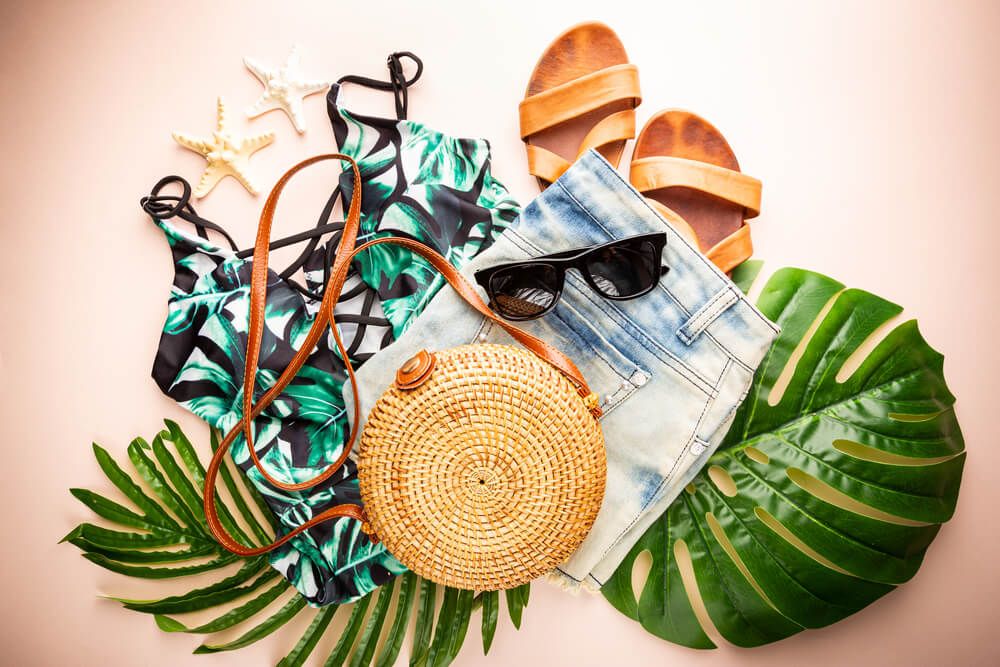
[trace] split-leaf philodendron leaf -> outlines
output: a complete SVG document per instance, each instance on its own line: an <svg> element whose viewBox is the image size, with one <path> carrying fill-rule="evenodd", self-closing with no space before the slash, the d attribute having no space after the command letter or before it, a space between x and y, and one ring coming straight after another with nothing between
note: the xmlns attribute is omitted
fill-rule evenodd
<svg viewBox="0 0 1000 667"><path fill-rule="evenodd" d="M734 645L752 647L785 638L806 628L824 627L857 611L914 576L932 539L954 512L965 458L963 440L943 374L943 357L925 343L914 321L884 327L902 308L867 292L849 288L826 276L798 269L780 269L765 283L756 305L783 330L765 359L722 444L692 484L646 532L601 592L613 605L655 635L688 647L713 648L707 627ZM733 279L746 291L761 269L760 262L748 262L737 269Z"/></svg>

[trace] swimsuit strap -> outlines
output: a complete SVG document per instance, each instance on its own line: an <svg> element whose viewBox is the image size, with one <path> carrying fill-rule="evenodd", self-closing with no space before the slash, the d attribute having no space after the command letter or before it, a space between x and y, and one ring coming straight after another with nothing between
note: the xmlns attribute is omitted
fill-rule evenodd
<svg viewBox="0 0 1000 667"><path fill-rule="evenodd" d="M253 256L254 248L241 250L230 234L220 225L198 215L190 201L192 190L190 183L180 176L170 175L159 180L153 187L150 194L140 199L140 207L154 220L167 220L178 217L194 225L199 237L209 241L208 230L215 231L224 237L237 258L245 259ZM323 285L328 281L332 256L344 225L343 221L331 222L332 212L340 193L339 184L329 197L314 228L273 241L269 249L274 250L308 240L309 242L297 258L278 275L291 287L303 295L317 301L323 300L322 292L314 292L291 278L311 257L323 235L333 233L326 255L328 259L324 264ZM182 192L178 195L160 194L164 188L174 184L180 185ZM382 324L381 318L373 318L368 324ZM362 291L351 290L351 296L358 296Z"/></svg>
<svg viewBox="0 0 1000 667"><path fill-rule="evenodd" d="M344 227L344 221L329 222L341 191L339 184L331 193L322 210L314 228L272 241L268 250L274 250L308 240L306 247L279 275L291 288L308 298L322 303ZM220 225L199 216L190 202L192 187L183 177L172 175L163 178L154 185L149 195L140 198L140 206L152 219L163 220L178 217L194 225L200 237L209 240L207 230L215 231L224 236L237 257L243 259L253 256L254 248L239 250L235 241ZM343 291L340 298L344 301L363 296L363 302L357 314L344 313L336 315L336 322L356 324L356 332L346 352L359 364L373 356L371 352L358 353L369 327L387 328L377 346L382 349L395 340L389 319L372 314L377 293L360 279L352 288ZM318 291L311 290L291 277L305 264L314 253L321 237L328 233L332 234L326 245L323 266L323 287ZM181 195L168 195L160 194L164 187L175 183L181 186ZM349 275L357 274L352 265Z"/></svg>
<svg viewBox="0 0 1000 667"><path fill-rule="evenodd" d="M141 198L140 205L145 212L152 218L162 220L178 217L194 225L199 236L205 240L209 239L207 230L215 231L223 235L234 251L238 251L238 246L230 235L219 225L199 216L190 202L190 198L192 191L191 186L184 178L174 175L170 175L159 180L153 187L150 194ZM183 192L179 195L160 195L163 188L174 183L180 184Z"/></svg>
<svg viewBox="0 0 1000 667"><path fill-rule="evenodd" d="M390 54L387 59L387 65L389 72L389 81L382 81L358 75L347 75L340 78L336 83L353 83L378 90L393 91L397 120L406 120L408 108L408 88L418 82L423 70L423 64L421 59L409 51L401 51ZM411 79L406 79L401 60L406 57L416 64L416 71Z"/></svg>

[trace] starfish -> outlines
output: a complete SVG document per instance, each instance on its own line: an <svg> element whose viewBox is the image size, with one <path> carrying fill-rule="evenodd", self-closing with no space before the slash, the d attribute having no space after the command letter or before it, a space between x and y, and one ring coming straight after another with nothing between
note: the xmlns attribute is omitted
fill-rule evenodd
<svg viewBox="0 0 1000 667"><path fill-rule="evenodd" d="M276 70L266 69L249 58L244 58L245 65L264 86L264 90L260 97L245 113L252 118L279 107L288 116L296 130L300 133L306 132L302 111L303 98L328 89L331 84L325 81L306 81L300 72L298 48L293 48L284 67Z"/></svg>
<svg viewBox="0 0 1000 667"><path fill-rule="evenodd" d="M200 154L207 160L207 165L194 194L200 198L208 194L222 178L228 175L237 179L252 195L259 193L252 183L247 172L249 159L252 154L274 141L274 133L270 132L248 137L236 137L227 130L225 104L220 96L217 103L217 126L211 138L196 137L179 132L173 132L173 138L182 146Z"/></svg>

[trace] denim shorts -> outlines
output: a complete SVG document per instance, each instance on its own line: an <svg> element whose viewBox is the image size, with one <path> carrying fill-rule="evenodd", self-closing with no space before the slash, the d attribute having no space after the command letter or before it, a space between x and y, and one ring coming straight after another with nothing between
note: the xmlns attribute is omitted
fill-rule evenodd
<svg viewBox="0 0 1000 667"><path fill-rule="evenodd" d="M659 216L607 161L591 150L525 209L518 220L486 251L467 264L461 272L471 281L476 270L492 265L658 231L668 233L662 260L670 269L652 292L632 300L610 301L595 293L574 270L567 272L565 288L556 308L537 320L518 323L522 328L556 346L576 362L593 391L600 395L608 464L606 498L589 535L570 559L551 574L568 587L600 588L643 534L692 479L723 438L739 404L746 396L754 373L778 331L721 272ZM374 356L358 372L361 409L364 416L393 380L397 368L419 349L438 350L477 341L516 344L505 332L474 311L453 290L445 287L397 341Z"/></svg>

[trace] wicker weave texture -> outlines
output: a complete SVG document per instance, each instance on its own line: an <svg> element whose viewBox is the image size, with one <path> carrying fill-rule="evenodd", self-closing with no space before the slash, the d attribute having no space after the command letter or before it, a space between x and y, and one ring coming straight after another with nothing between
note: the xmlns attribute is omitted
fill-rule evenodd
<svg viewBox="0 0 1000 667"><path fill-rule="evenodd" d="M536 578L565 561L586 537L600 509L605 490L606 466L604 442L600 427L571 383L554 368L526 349L505 345L481 344L456 347L436 353L436 365L428 381L409 392L391 386L374 406L362 433L358 463L361 493L372 528L393 555L414 572L437 583L464 589L494 590L514 587Z"/></svg>

